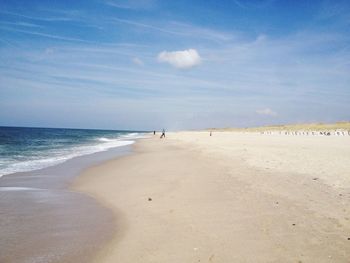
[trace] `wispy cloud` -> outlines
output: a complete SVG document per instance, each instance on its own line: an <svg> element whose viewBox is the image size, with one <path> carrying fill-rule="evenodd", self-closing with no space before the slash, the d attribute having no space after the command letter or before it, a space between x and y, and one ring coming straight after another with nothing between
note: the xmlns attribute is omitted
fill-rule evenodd
<svg viewBox="0 0 350 263"><path fill-rule="evenodd" d="M40 32L27 30L17 29L9 27L0 26L0 29L12 32L16 32L26 34L38 36L52 39L66 41L71 42L71 41L75 42L90 43L96 43L95 41L91 41L82 39L76 38L67 37L58 35L48 34Z"/></svg>
<svg viewBox="0 0 350 263"><path fill-rule="evenodd" d="M237 5L237 6L241 8L245 8L245 5L240 2L242 1L238 0L233 0L233 3Z"/></svg>
<svg viewBox="0 0 350 263"><path fill-rule="evenodd" d="M37 108L50 109L51 104L61 108L68 104L75 111L86 110L85 114L91 118L96 118L96 108L101 116L115 116L115 111L151 125L165 125L183 128L210 125L238 125L242 126L262 124L281 121L306 121L312 118L322 121L349 117L350 93L348 86L350 82L350 37L335 26L330 30L317 20L305 27L300 26L277 34L272 30L242 30L237 23L244 23L245 16L239 20L231 20L224 16L223 21L205 22L202 17L192 18L192 14L169 15L161 4L152 6L161 10L157 16L137 1L111 1L104 4L102 10L87 10L43 9L16 13L1 11L0 32L0 58L2 62L0 66L0 115L15 105L20 110L29 109L31 104ZM240 12L243 7L246 14L254 9L254 16L258 8L239 0L233 7ZM321 21L335 20L339 10ZM189 69L195 66L192 70L174 70L174 68ZM329 109L325 115L323 108ZM28 106L19 107L20 103Z"/></svg>
<svg viewBox="0 0 350 263"><path fill-rule="evenodd" d="M156 5L156 0L105 0L104 3L110 6L123 9L147 9L154 8Z"/></svg>
<svg viewBox="0 0 350 263"><path fill-rule="evenodd" d="M266 108L262 109L256 110L256 112L258 115L273 116L277 116L277 113L272 110L269 108Z"/></svg>
<svg viewBox="0 0 350 263"><path fill-rule="evenodd" d="M161 27L155 26L149 24L138 22L132 20L124 19L114 17L109 19L112 23L113 21L115 22L122 23L138 27L145 28L158 31L165 33L172 34L181 34L181 32L174 31L166 29Z"/></svg>
<svg viewBox="0 0 350 263"><path fill-rule="evenodd" d="M267 7L273 4L276 0L271 0L253 1L247 1L237 0L233 0L233 3L239 7L244 9L249 8L262 8Z"/></svg>
<svg viewBox="0 0 350 263"><path fill-rule="evenodd" d="M25 15L20 13L11 12L5 11L0 11L0 14L13 16L18 17L26 18L32 20L38 20L50 22L59 21L70 21L75 20L70 17L65 17L67 16L61 17L45 17Z"/></svg>
<svg viewBox="0 0 350 263"><path fill-rule="evenodd" d="M133 63L139 66L144 66L144 63L140 58L134 57L132 60Z"/></svg>
<svg viewBox="0 0 350 263"><path fill-rule="evenodd" d="M177 36L182 36L188 38L194 38L203 39L215 42L227 41L233 40L237 37L236 34L232 34L232 32L224 32L217 30L213 30L209 28L202 27L182 22L174 21L167 23L162 23L162 25L155 25L143 22L135 21L136 20L123 19L114 17L112 18L107 18L107 21L126 24L131 26L143 28L148 29L154 31Z"/></svg>
<svg viewBox="0 0 350 263"><path fill-rule="evenodd" d="M231 31L225 32L218 30L214 30L207 27L202 27L187 23L175 21L171 21L168 26L178 33L180 32L188 37L196 37L205 39L213 41L224 41L228 42L233 40L237 38L238 32L234 32L234 33Z"/></svg>
<svg viewBox="0 0 350 263"><path fill-rule="evenodd" d="M23 27L36 28L41 28L42 26L37 24L25 22L20 21L16 22L2 21L0 21L0 24L6 25L10 25Z"/></svg>

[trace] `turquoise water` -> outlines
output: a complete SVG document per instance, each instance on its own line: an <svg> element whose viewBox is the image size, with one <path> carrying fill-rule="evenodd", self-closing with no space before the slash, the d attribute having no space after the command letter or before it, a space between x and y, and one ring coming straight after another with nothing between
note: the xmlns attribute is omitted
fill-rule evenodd
<svg viewBox="0 0 350 263"><path fill-rule="evenodd" d="M135 131L100 130L53 128L35 128L13 127L0 127L0 176L13 173L31 171L47 167L61 163L69 159L79 156L105 151L111 148L132 144L135 139L143 136L145 132Z"/></svg>

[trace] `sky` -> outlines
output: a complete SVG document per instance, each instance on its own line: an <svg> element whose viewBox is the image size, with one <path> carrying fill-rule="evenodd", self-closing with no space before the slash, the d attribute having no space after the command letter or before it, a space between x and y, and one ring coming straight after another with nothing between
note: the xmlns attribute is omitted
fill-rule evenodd
<svg viewBox="0 0 350 263"><path fill-rule="evenodd" d="M60 127L144 130L160 130L197 129L215 127L247 127L276 124L312 122L333 122L350 120L350 1L286 1L270 0L250 1L236 0L226 1L208 0L204 1L164 0L68 0L0 0L0 126Z"/></svg>

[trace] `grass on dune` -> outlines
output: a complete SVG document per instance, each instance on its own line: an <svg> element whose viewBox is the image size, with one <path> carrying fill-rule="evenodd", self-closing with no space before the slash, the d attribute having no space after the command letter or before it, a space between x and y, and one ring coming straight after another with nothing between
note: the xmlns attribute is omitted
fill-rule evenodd
<svg viewBox="0 0 350 263"><path fill-rule="evenodd" d="M341 130L345 130L350 131L350 122L337 122L335 123L328 124L322 123L317 123L295 124L281 125L263 126L259 127L243 128L215 128L209 129L207 130L218 131L250 131L254 132L265 131L318 131Z"/></svg>

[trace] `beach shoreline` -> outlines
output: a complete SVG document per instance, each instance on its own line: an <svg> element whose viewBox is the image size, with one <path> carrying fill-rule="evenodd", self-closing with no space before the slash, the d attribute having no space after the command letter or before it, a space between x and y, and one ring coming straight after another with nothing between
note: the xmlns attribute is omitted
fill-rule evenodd
<svg viewBox="0 0 350 263"><path fill-rule="evenodd" d="M90 195L113 212L115 220L114 238L95 256L95 262L281 262L348 262L350 255L349 245L350 229L350 188L347 174L349 163L349 138L308 137L266 136L259 134L248 134L229 132L215 133L210 137L208 132L180 132L167 134L166 139L160 140L158 136L139 140L133 147L133 154L112 160L86 169L75 181L72 186L74 190Z"/></svg>
<svg viewBox="0 0 350 263"><path fill-rule="evenodd" d="M122 156L130 154L131 150L130 146L122 146L100 152L73 158L59 164L38 170L5 175L0 178L0 230L1 234L0 245L0 262L16 263L21 262L90 262L95 253L107 242L112 238L112 231L114 227L114 215L94 198L83 193L79 193L69 188L73 180L86 168Z"/></svg>

